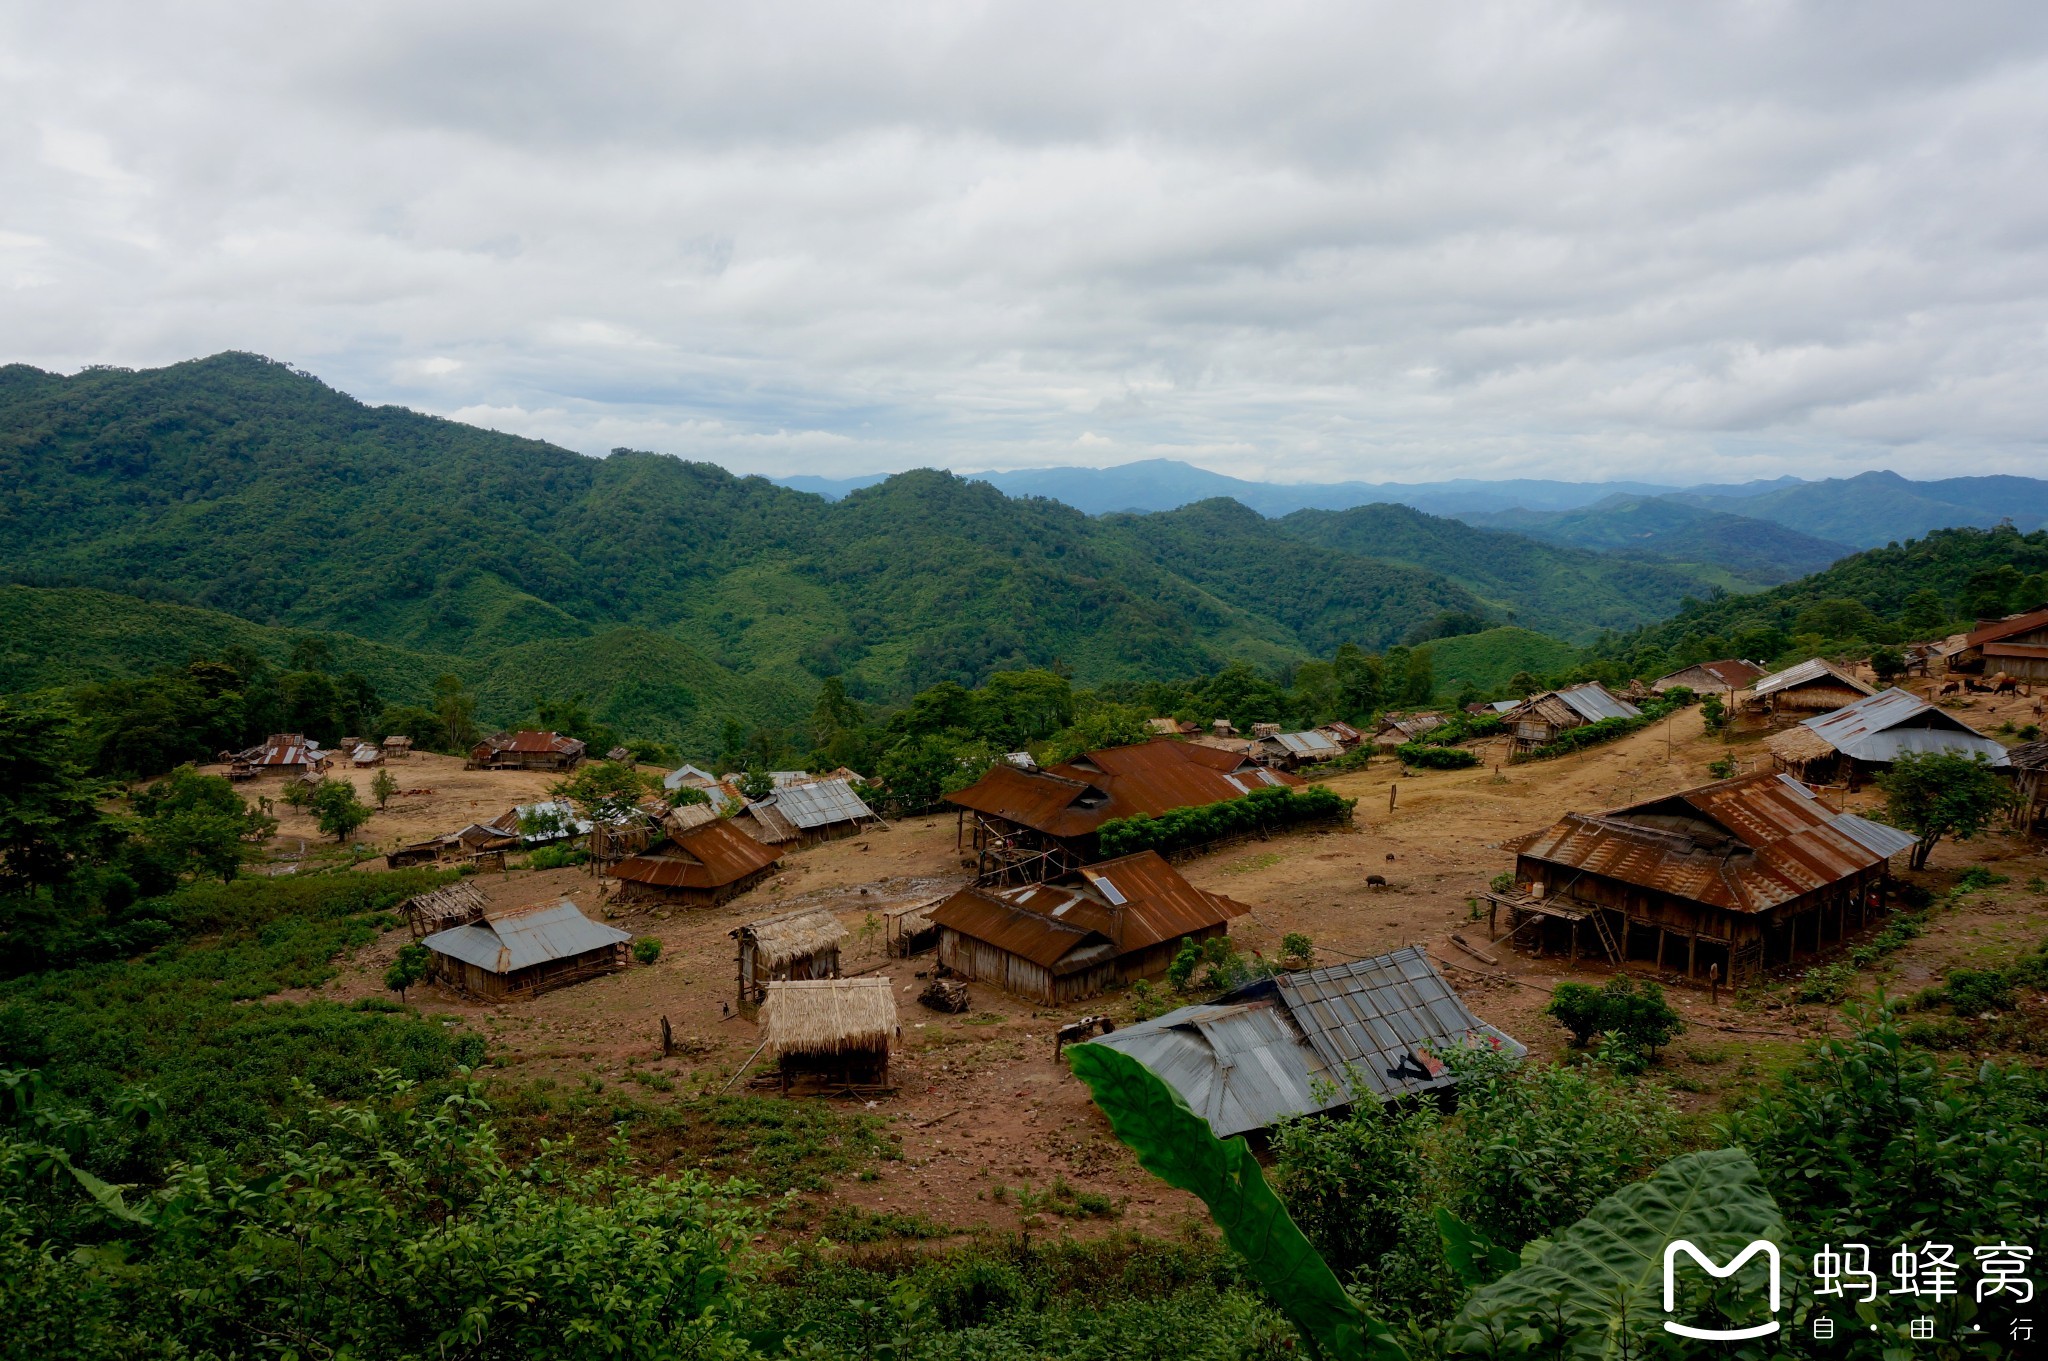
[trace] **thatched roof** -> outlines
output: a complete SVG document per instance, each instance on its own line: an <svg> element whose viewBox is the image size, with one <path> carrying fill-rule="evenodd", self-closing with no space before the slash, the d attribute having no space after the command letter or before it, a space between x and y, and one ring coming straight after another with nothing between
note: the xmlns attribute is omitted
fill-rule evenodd
<svg viewBox="0 0 2048 1361"><path fill-rule="evenodd" d="M403 903L399 909L401 915L424 926L435 926L472 921L482 917L488 904L485 895L473 883L462 881L419 895Z"/></svg>
<svg viewBox="0 0 2048 1361"><path fill-rule="evenodd" d="M761 1017L768 1050L774 1054L837 1054L855 1050L887 1050L897 1022L892 982L883 976L858 978L769 982Z"/></svg>
<svg viewBox="0 0 2048 1361"><path fill-rule="evenodd" d="M1766 744L1777 757L1788 762L1802 762L1834 754L1835 747L1803 724L1772 735L1766 739Z"/></svg>
<svg viewBox="0 0 2048 1361"><path fill-rule="evenodd" d="M805 909L743 925L730 934L736 937L745 934L753 938L759 963L771 969L795 959L835 948L846 939L846 930L832 913L823 909Z"/></svg>
<svg viewBox="0 0 2048 1361"><path fill-rule="evenodd" d="M899 931L905 934L913 934L927 930L932 926L932 912L947 899L944 895L913 903L899 905L885 909L880 915L885 923L895 923Z"/></svg>

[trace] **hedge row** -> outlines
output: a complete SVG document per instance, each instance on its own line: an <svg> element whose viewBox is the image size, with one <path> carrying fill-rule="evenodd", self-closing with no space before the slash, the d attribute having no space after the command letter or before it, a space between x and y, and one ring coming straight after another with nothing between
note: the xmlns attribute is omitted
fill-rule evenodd
<svg viewBox="0 0 2048 1361"><path fill-rule="evenodd" d="M1103 857L1111 858L1150 850L1164 852L1198 846L1230 836L1313 820L1348 816L1356 800L1343 798L1328 788L1313 786L1301 789L1271 787L1258 789L1243 797L1211 804L1174 809L1157 816L1139 815L1104 823L1098 833L1098 846Z"/></svg>
<svg viewBox="0 0 2048 1361"><path fill-rule="evenodd" d="M1562 733L1550 742L1532 750L1524 759L1544 759L1564 755L1620 738L1645 727L1691 702L1692 692L1675 686L1673 691L1644 705L1640 718L1619 717L1600 720Z"/></svg>
<svg viewBox="0 0 2048 1361"><path fill-rule="evenodd" d="M1409 742L1396 747L1396 754L1403 764L1415 768L1450 770L1468 768L1478 764L1478 757L1473 751L1461 747L1432 745L1426 742Z"/></svg>

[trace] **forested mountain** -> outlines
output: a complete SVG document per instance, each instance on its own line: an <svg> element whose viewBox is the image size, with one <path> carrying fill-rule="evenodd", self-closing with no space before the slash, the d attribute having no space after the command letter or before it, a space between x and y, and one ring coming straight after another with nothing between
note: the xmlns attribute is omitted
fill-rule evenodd
<svg viewBox="0 0 2048 1361"><path fill-rule="evenodd" d="M1851 478L1802 483L1753 496L1729 497L1703 487L1674 498L1707 508L1773 521L1815 535L1861 547L1872 547L1919 537L1939 528L1971 526L1989 528L2009 518L2023 532L2048 525L2048 481L2016 476L1963 477L1917 482L1888 471L1871 471Z"/></svg>
<svg viewBox="0 0 2048 1361"><path fill-rule="evenodd" d="M1582 508L1559 511L1514 510L1460 515L1467 523L1502 529L1548 541L1642 560L1725 569L1734 580L1759 586L1777 585L1820 570L1855 550L1850 545L1814 537L1769 520L1705 508L1677 498L1616 495ZM1748 504L1728 497L1728 504Z"/></svg>
<svg viewBox="0 0 2048 1361"><path fill-rule="evenodd" d="M1713 584L1697 573L1665 565L1626 561L1582 549L1540 542L1514 533L1476 527L1454 519L1430 516L1401 505L1379 504L1338 511L1301 510L1271 524L1283 537L1346 553L1363 554L1449 577L1484 602L1488 613L1511 615L1515 623L1570 638L1584 638L1600 629L1628 629L1672 614L1686 597L1706 595Z"/></svg>

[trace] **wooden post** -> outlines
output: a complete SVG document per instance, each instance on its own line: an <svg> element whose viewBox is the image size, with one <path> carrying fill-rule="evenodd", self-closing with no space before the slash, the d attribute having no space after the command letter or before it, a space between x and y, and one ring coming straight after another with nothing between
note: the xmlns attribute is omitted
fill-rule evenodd
<svg viewBox="0 0 2048 1361"><path fill-rule="evenodd" d="M1398 789L1398 784L1390 784L1389 789L1389 802L1388 811L1390 816L1395 811Z"/></svg>
<svg viewBox="0 0 2048 1361"><path fill-rule="evenodd" d="M1489 933L1490 939L1498 939L1497 924L1498 900L1490 897L1488 918L1489 922Z"/></svg>
<svg viewBox="0 0 2048 1361"><path fill-rule="evenodd" d="M661 1019L661 1038L663 1058L670 1057L674 1052L674 1044L670 1020L664 1015Z"/></svg>
<svg viewBox="0 0 2048 1361"><path fill-rule="evenodd" d="M1688 980L1696 979L1696 959L1698 939L1698 934L1696 930L1688 938L1688 944L1686 962L1686 972Z"/></svg>
<svg viewBox="0 0 2048 1361"><path fill-rule="evenodd" d="M1569 920L1568 968L1575 968L1577 951L1577 937L1580 924L1577 920Z"/></svg>

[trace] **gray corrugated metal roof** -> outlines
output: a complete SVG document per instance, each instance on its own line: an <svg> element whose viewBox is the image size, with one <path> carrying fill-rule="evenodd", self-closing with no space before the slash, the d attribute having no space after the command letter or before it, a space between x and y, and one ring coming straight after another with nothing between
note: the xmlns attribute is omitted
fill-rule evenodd
<svg viewBox="0 0 2048 1361"><path fill-rule="evenodd" d="M1271 1125L1281 1118L1349 1105L1355 1085L1386 1098L1447 1086L1456 1079L1426 1055L1475 1038L1523 1056L1527 1048L1474 1016L1417 946L1374 959L1285 975L1254 983L1212 1005L1187 1007L1093 1040L1128 1053L1172 1085L1221 1137Z"/></svg>
<svg viewBox="0 0 2048 1361"><path fill-rule="evenodd" d="M1330 1070L1362 1082L1385 1098L1447 1086L1456 1079L1436 1068L1427 1077L1397 1073L1407 1055L1479 1038L1523 1056L1526 1047L1475 1017L1419 947L1412 946L1369 960L1279 976L1275 981L1291 1015Z"/></svg>
<svg viewBox="0 0 2048 1361"><path fill-rule="evenodd" d="M1874 853L1888 858L1916 844L1913 836L1896 828L1848 813L1835 813L1829 819L1830 825L1847 837ZM1778 777L1780 782L1806 799L1825 808L1817 796L1805 784L1789 774L1781 773Z"/></svg>
<svg viewBox="0 0 2048 1361"><path fill-rule="evenodd" d="M808 829L873 817L873 813L845 779L829 779L781 789L772 796L773 805L796 827Z"/></svg>
<svg viewBox="0 0 2048 1361"><path fill-rule="evenodd" d="M673 790L688 784L697 787L709 787L719 783L716 776L691 764L686 763L663 777L663 784L665 788Z"/></svg>
<svg viewBox="0 0 2048 1361"><path fill-rule="evenodd" d="M565 838L587 835L594 825L587 819L581 817L574 805L566 801L544 801L531 804L515 806L511 811L505 830L519 834L525 845L538 845ZM528 835L518 830L521 820L531 817L540 817L552 814L556 819L559 830Z"/></svg>
<svg viewBox="0 0 2048 1361"><path fill-rule="evenodd" d="M1588 722L1597 722L1605 719L1641 717L1641 711L1633 705L1613 695L1597 682L1588 682L1580 685L1558 690L1554 694Z"/></svg>
<svg viewBox="0 0 2048 1361"><path fill-rule="evenodd" d="M1790 687L1825 678L1832 678L1867 694L1871 692L1869 686L1841 671L1822 659L1816 658L1795 665L1758 680L1752 687L1752 693L1759 697Z"/></svg>
<svg viewBox="0 0 2048 1361"><path fill-rule="evenodd" d="M1327 1079L1321 1059L1299 1033L1276 998L1256 1002L1185 1007L1093 1041L1129 1054L1172 1086L1221 1138L1266 1127L1288 1116L1333 1108L1349 1102L1349 1093L1328 1084L1319 1096L1314 1083Z"/></svg>
<svg viewBox="0 0 2048 1361"><path fill-rule="evenodd" d="M1523 701L1519 699L1504 699L1491 702L1490 708L1496 713L1504 713L1519 706Z"/></svg>
<svg viewBox="0 0 2048 1361"><path fill-rule="evenodd" d="M632 939L630 933L589 920L574 904L566 900L549 907L505 913L429 936L422 943L431 949L499 975L596 950Z"/></svg>
<svg viewBox="0 0 2048 1361"><path fill-rule="evenodd" d="M1272 738L1293 753L1299 755L1341 755L1341 745L1327 735L1313 730L1277 734Z"/></svg>
<svg viewBox="0 0 2048 1361"><path fill-rule="evenodd" d="M1855 759L1875 763L1888 762L1907 752L1932 753L1981 754L1992 767L2010 764L2004 747L1994 740L1979 735L1959 719L1907 690L1893 688L1805 721L1803 725L1840 752Z"/></svg>

